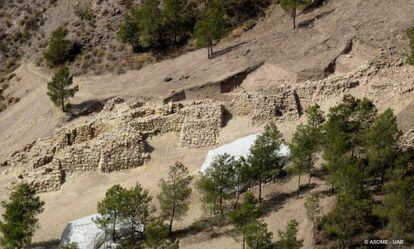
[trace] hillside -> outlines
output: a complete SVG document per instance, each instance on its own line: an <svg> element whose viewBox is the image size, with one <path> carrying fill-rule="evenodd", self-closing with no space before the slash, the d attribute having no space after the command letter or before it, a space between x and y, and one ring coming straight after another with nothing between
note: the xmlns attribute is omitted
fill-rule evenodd
<svg viewBox="0 0 414 249"><path fill-rule="evenodd" d="M304 110L317 102L325 112L340 102L344 94L371 99L381 113L390 107L397 116L398 125L403 132L409 134L414 127L414 67L405 63L409 50L409 42L405 33L407 29L414 26L414 2L406 0L387 1L383 0L332 0L320 7L298 15L298 28L293 31L290 15L278 5L272 4L251 30L234 31L214 46L215 58L207 59L207 49L196 49L188 43L177 57L168 56L159 61L147 53L134 55L131 48L118 40L117 31L126 9L125 1L58 1L6 1L2 2L0 36L1 42L0 67L13 69L2 95L19 99L0 112L0 185L2 189L22 180L30 182L45 202L45 211L39 216L40 228L33 237L35 242L58 240L67 222L95 213L97 202L104 198L106 190L116 183L131 188L137 181L155 197L159 191L158 180L168 175L168 165L178 160L188 166L190 173L198 179L200 167L209 149L231 142L239 138L262 131L266 123L275 120L286 142L290 142L296 126L306 120ZM265 184L264 191L266 212L264 219L276 239L278 230L283 229L288 221L295 218L299 221L298 237L303 240L303 248L314 248L311 223L306 217L304 201L311 193L321 193L322 212L327 214L334 204L334 196L327 194L330 187L323 176L314 178L310 189L304 189L296 200L297 175L276 182ZM56 69L49 69L41 59L51 32L62 24L68 28L68 37L82 43L82 51L70 65L80 90L71 101L71 112L64 114L54 106L47 96L47 85ZM214 238L208 231L186 234L179 238L181 248L240 248L242 242L234 240L228 227L221 227ZM193 193L189 213L176 227L183 230L202 217L200 194L192 183ZM89 7L93 17L82 18L76 15L75 4ZM33 28L25 40L12 40L17 31L25 32L30 19ZM142 56L151 56L145 63L134 65L133 61ZM117 67L128 69L124 74L115 73ZM6 200L7 192L2 190L0 200ZM160 206L154 198L152 204Z"/></svg>

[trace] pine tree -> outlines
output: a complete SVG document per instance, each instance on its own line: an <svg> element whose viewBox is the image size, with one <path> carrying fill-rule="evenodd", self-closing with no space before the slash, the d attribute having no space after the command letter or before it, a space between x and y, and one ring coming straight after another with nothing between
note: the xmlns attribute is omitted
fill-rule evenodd
<svg viewBox="0 0 414 249"><path fill-rule="evenodd" d="M140 7L132 7L125 15L124 19L119 28L118 35L121 41L131 44L134 51L138 51L140 47L139 36L140 38L140 29L139 25L140 15Z"/></svg>
<svg viewBox="0 0 414 249"><path fill-rule="evenodd" d="M64 66L58 70L58 71L53 77L51 82L48 82L47 86L48 90L47 94L55 105L60 107L64 112L66 104L65 103L68 98L73 97L79 89L78 85L72 88L68 88L73 82L73 78L70 74L68 67Z"/></svg>
<svg viewBox="0 0 414 249"><path fill-rule="evenodd" d="M302 242L297 239L298 226L298 222L295 220L290 220L286 227L286 231L279 231L278 233L280 238L278 242L276 242L276 248L281 249L300 249L302 246Z"/></svg>
<svg viewBox="0 0 414 249"><path fill-rule="evenodd" d="M164 18L168 29L172 34L173 38L173 42L176 44L180 35L185 31L186 22L191 18L191 9L192 5L185 0L164 0L164 8L162 11L162 15Z"/></svg>
<svg viewBox="0 0 414 249"><path fill-rule="evenodd" d="M225 215L225 202L231 198L233 194L231 190L234 190L234 182L230 179L233 179L234 173L234 158L227 154L223 154L217 156L213 161L210 166L201 177L201 178L198 182L198 188L203 194L202 200L204 204L208 206L213 214L217 209L220 213L221 218L224 219Z"/></svg>
<svg viewBox="0 0 414 249"><path fill-rule="evenodd" d="M242 235L243 249L245 248L246 241L245 239L248 227L248 225L253 223L257 221L263 213L263 209L262 205L258 203L254 196L252 192L248 192L244 194L244 200L240 207L233 211L230 211L228 215L230 221L236 228L238 233Z"/></svg>
<svg viewBox="0 0 414 249"><path fill-rule="evenodd" d="M113 242L116 235L116 227L121 221L120 212L120 208L119 206L122 200L122 198L125 194L127 190L123 188L118 184L108 189L106 193L105 198L97 204L97 210L100 215L101 216L93 220L100 228L106 232L109 231L110 237Z"/></svg>
<svg viewBox="0 0 414 249"><path fill-rule="evenodd" d="M68 60L71 49L71 43L67 38L66 40L67 30L62 27L60 27L56 29L56 30L52 32L51 38L48 49L44 54L44 56L50 66L54 66L57 65L62 64Z"/></svg>
<svg viewBox="0 0 414 249"><path fill-rule="evenodd" d="M293 20L293 29L296 29L296 22L297 10L300 9L306 8L308 5L312 3L312 1L310 0L280 0L281 7L286 11L291 11L291 16Z"/></svg>
<svg viewBox="0 0 414 249"><path fill-rule="evenodd" d="M13 191L10 196L8 201L3 201L1 204L4 210L2 215L3 219L0 223L0 231L1 235L0 240L0 245L5 249L27 248L30 244L35 231L39 227L37 218L36 216L43 212L43 208L44 204L29 185L25 184L19 184Z"/></svg>
<svg viewBox="0 0 414 249"><path fill-rule="evenodd" d="M241 195L244 190L252 185L252 180L250 174L250 168L244 157L241 157L241 158L237 160L233 160L233 166L234 174L232 179L231 180L233 184L235 193L234 210L236 210L237 209L239 200Z"/></svg>
<svg viewBox="0 0 414 249"><path fill-rule="evenodd" d="M188 200L191 194L192 190L190 186L193 179L193 177L189 175L188 169L181 163L177 162L175 165L170 167L169 175L167 180L161 179L160 182L161 193L157 196L160 203L161 216L169 221L169 228L168 226L169 233L171 236L173 225L174 220L180 219L188 211L190 202Z"/></svg>
<svg viewBox="0 0 414 249"><path fill-rule="evenodd" d="M139 228L146 225L150 219L150 216L153 210L150 207L150 203L152 198L149 194L148 190L143 189L140 184L136 184L133 188L129 189L122 194L120 203L119 204L119 213L122 221L129 225L129 234L128 238L130 242L136 244L139 242L136 240L135 233L140 232Z"/></svg>
<svg viewBox="0 0 414 249"><path fill-rule="evenodd" d="M414 243L414 176L406 176L391 182L386 187L386 193L383 199L382 205L376 208L376 214L387 219L388 221L387 228L391 231L393 239L404 239L408 245L408 243Z"/></svg>
<svg viewBox="0 0 414 249"><path fill-rule="evenodd" d="M146 226L150 220L150 216L153 211L150 207L150 203L152 199L147 190L143 189L140 184L136 184L133 188L127 189L123 188L118 185L113 186L108 190L104 199L98 203L98 211L102 217L94 220L94 222L104 229L110 229L113 237L115 233L114 226L119 223L128 225L128 234L124 237L127 239L128 245L137 245L139 240L136 236L137 233L141 233L142 226Z"/></svg>
<svg viewBox="0 0 414 249"><path fill-rule="evenodd" d="M248 157L248 161L251 167L251 176L257 183L259 187L259 201L262 202L262 185L265 180L270 177L274 176L278 174L280 170L280 158L278 154L282 141L282 137L275 123L273 122L265 126L265 131L260 135L259 135L250 149L250 156Z"/></svg>
<svg viewBox="0 0 414 249"><path fill-rule="evenodd" d="M290 147L291 151L291 159L294 171L299 175L298 180L298 185L297 198L299 198L300 188L300 184L301 174L306 171L309 176L309 180L308 184L310 184L311 178L311 171L314 167L314 154L319 151L322 144L321 142L322 132L322 125L325 120L323 116L323 113L320 109L319 105L315 105L310 107L306 110L307 117L308 119L307 124L301 124L297 127L292 139Z"/></svg>
<svg viewBox="0 0 414 249"><path fill-rule="evenodd" d="M156 47L159 45L160 33L161 22L162 18L161 17L161 13L159 8L160 2L159 0L144 0L140 8L140 18L138 24L140 32L139 41L140 44L143 48Z"/></svg>
<svg viewBox="0 0 414 249"><path fill-rule="evenodd" d="M305 202L305 206L308 218L309 218L312 223L313 229L314 231L320 217L320 200L318 195L314 194L311 195L311 196L307 198Z"/></svg>
<svg viewBox="0 0 414 249"><path fill-rule="evenodd" d="M162 219L155 219L148 223L146 227L145 232L145 237L144 248L149 249L178 249L179 245L178 241L171 241L169 238L169 229L168 225L164 224Z"/></svg>
<svg viewBox="0 0 414 249"><path fill-rule="evenodd" d="M272 233L268 231L268 229L267 224L262 221L258 221L250 224L246 227L246 243L249 249L270 249L274 248L274 244L272 242Z"/></svg>
<svg viewBox="0 0 414 249"><path fill-rule="evenodd" d="M209 0L208 4L208 8L204 16L196 23L195 28L195 34L197 41L198 46L202 47L207 46L208 50L208 58L212 58L214 54L213 49L213 43L221 38L224 33L225 29L225 22L224 17L225 13L221 1L217 0Z"/></svg>
<svg viewBox="0 0 414 249"><path fill-rule="evenodd" d="M159 0L144 0L141 5L132 7L125 16L124 20L121 24L119 30L118 35L123 42L130 43L135 51L139 51L140 48L147 49L152 47L156 47L159 45L160 37L160 30L162 22L161 13L159 7L160 3Z"/></svg>
<svg viewBox="0 0 414 249"><path fill-rule="evenodd" d="M384 113L380 114L375 120L369 130L366 137L366 142L367 152L369 163L371 170L371 175L380 176L380 187L382 188L384 184L386 170L391 167L394 161L397 156L398 150L398 142L401 134L399 130L397 125L396 118L391 110L387 109Z"/></svg>

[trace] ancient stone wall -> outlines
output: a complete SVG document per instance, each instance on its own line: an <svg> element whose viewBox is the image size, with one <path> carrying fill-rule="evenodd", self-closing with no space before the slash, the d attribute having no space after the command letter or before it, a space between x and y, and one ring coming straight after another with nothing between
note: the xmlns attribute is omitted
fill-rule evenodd
<svg viewBox="0 0 414 249"><path fill-rule="evenodd" d="M184 120L181 131L180 142L180 146L188 148L196 148L215 145L217 142L218 135L223 122L223 108L221 104L214 102L200 102L183 109L180 114L184 116Z"/></svg>

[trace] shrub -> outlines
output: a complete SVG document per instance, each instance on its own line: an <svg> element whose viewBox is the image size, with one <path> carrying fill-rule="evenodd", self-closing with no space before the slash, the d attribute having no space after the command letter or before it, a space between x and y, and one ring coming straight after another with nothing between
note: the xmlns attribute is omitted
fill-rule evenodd
<svg viewBox="0 0 414 249"><path fill-rule="evenodd" d="M67 30L61 27L57 28L52 34L48 49L44 54L44 56L50 66L53 66L61 64L69 60L71 51L71 43L70 41L66 39L67 31Z"/></svg>

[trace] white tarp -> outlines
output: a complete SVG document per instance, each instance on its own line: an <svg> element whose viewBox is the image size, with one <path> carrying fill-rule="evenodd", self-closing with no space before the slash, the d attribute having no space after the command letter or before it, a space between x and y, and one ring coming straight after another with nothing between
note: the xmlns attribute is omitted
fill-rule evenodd
<svg viewBox="0 0 414 249"><path fill-rule="evenodd" d="M62 234L61 239L61 244L66 244L75 242L79 245L79 249L93 249L97 247L104 239L105 234L103 230L102 230L93 222L93 218L99 217L99 215L95 214L72 221L68 223Z"/></svg>
<svg viewBox="0 0 414 249"><path fill-rule="evenodd" d="M232 156L234 156L236 160L242 156L246 158L250 153L250 148L254 143L256 139L260 134L254 134L236 140L230 143L224 145L212 150L209 150L204 162L201 167L200 171L203 172L208 168L216 156L222 154L226 153ZM286 144L282 144L279 151L278 150L278 155L282 157L290 157L290 149Z"/></svg>

